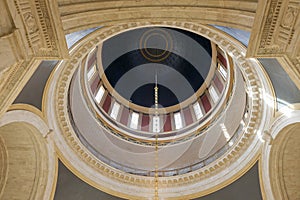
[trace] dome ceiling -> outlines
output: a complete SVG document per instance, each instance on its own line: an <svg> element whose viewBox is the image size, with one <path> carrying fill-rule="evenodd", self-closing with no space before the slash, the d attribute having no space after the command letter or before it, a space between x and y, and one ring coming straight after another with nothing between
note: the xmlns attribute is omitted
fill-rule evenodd
<svg viewBox="0 0 300 200"><path fill-rule="evenodd" d="M205 38L197 34L183 30L174 28L152 27L131 30L117 35L107 40L103 43L101 56L104 73L110 85L122 96L126 99L135 104L146 107L153 107L154 103L154 93L155 79L156 73L159 89L159 103L161 107L167 107L175 105L182 102L192 96L201 86L204 82L210 70L212 59L211 60L212 52L211 42Z"/></svg>
<svg viewBox="0 0 300 200"><path fill-rule="evenodd" d="M104 28L95 32L80 42L72 50L71 59L61 64L54 73L59 73L49 89L55 92L49 114L58 116L58 120L54 122L55 128L57 148L61 150L64 157L82 176L90 180L100 188L118 188L119 196L134 198L153 195L155 181L161 187L157 190L161 198L184 196L188 197L214 189L240 175L252 162L259 149L258 137L251 137L265 125L259 123L260 117L272 114L259 98L262 94L261 85L268 89L267 83L261 81L260 66L254 61L244 59L245 49L211 27L188 24L170 26L162 22L160 26L148 27L132 24L133 27L121 26ZM153 109L155 75L158 80L160 103L164 109ZM242 161L235 162L238 158ZM194 27L189 29L184 27Z"/></svg>

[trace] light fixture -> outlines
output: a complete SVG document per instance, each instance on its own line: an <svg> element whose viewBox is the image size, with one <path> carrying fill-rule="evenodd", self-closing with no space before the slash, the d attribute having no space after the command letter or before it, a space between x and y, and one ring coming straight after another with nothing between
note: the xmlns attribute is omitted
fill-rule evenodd
<svg viewBox="0 0 300 200"><path fill-rule="evenodd" d="M157 200L159 200L158 189L158 183L159 179L158 174L158 131L156 131L155 134L155 177L154 175L155 192L154 199ZM155 108L155 116L158 117L158 90L157 77L157 73L156 71L155 78L154 96Z"/></svg>

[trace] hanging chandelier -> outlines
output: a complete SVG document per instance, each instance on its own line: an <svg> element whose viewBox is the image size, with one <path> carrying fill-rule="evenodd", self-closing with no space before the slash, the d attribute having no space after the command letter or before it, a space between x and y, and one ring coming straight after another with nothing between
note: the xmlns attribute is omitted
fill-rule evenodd
<svg viewBox="0 0 300 200"><path fill-rule="evenodd" d="M159 200L158 189L158 183L159 179L158 174L158 131L156 131L155 136L155 177L154 175L155 192L154 199L157 200ZM157 77L157 73L156 71L155 78L154 96L155 108L155 116L158 117L158 90Z"/></svg>

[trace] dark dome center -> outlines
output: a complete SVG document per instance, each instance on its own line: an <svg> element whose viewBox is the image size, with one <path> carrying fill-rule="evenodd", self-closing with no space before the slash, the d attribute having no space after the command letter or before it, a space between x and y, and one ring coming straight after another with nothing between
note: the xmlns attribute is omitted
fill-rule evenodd
<svg viewBox="0 0 300 200"><path fill-rule="evenodd" d="M109 83L122 97L135 104L146 107L151 107L154 103L154 95L155 77L157 74L159 89L159 104L165 107L173 106L184 101L193 95L201 86L204 82L210 69L212 50L210 41L199 35L184 30L172 28L141 28L122 33L104 42L102 50L102 62L104 73Z"/></svg>

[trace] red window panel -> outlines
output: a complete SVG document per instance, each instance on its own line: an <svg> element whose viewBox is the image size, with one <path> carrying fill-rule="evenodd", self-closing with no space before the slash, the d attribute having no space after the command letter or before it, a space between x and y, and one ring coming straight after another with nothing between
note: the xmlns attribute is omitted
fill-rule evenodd
<svg viewBox="0 0 300 200"><path fill-rule="evenodd" d="M222 54L218 52L217 55L218 58L224 67L227 69L227 62L225 58Z"/></svg>
<svg viewBox="0 0 300 200"><path fill-rule="evenodd" d="M102 106L102 107L107 114L109 110L111 105L111 96L109 95L107 95L105 100Z"/></svg>
<svg viewBox="0 0 300 200"><path fill-rule="evenodd" d="M142 117L141 130L143 131L147 131L148 132L149 131L150 117L149 115L143 114Z"/></svg>
<svg viewBox="0 0 300 200"><path fill-rule="evenodd" d="M193 120L192 115L190 111L190 110L189 106L187 109L186 107L183 111L184 116L186 125L189 125L193 123Z"/></svg>
<svg viewBox="0 0 300 200"><path fill-rule="evenodd" d="M223 83L221 81L218 76L215 75L214 80L214 82L219 92L221 93L224 87Z"/></svg>
<svg viewBox="0 0 300 200"><path fill-rule="evenodd" d="M123 125L127 126L128 121L129 117L129 109L125 107L123 107L122 114L120 120L120 121Z"/></svg>
<svg viewBox="0 0 300 200"><path fill-rule="evenodd" d="M211 109L211 105L209 100L206 94L203 94L201 97L201 101L203 106L206 113Z"/></svg>
<svg viewBox="0 0 300 200"><path fill-rule="evenodd" d="M91 85L91 90L94 95L96 92L96 88L97 90L99 83L100 85L100 77L97 75L95 79L93 81Z"/></svg>
<svg viewBox="0 0 300 200"><path fill-rule="evenodd" d="M168 114L165 116L164 127L164 132L167 132L172 130L171 122L171 118L170 114Z"/></svg>
<svg viewBox="0 0 300 200"><path fill-rule="evenodd" d="M93 65L93 64L96 60L96 52L94 53L89 57L88 64L88 71Z"/></svg>

